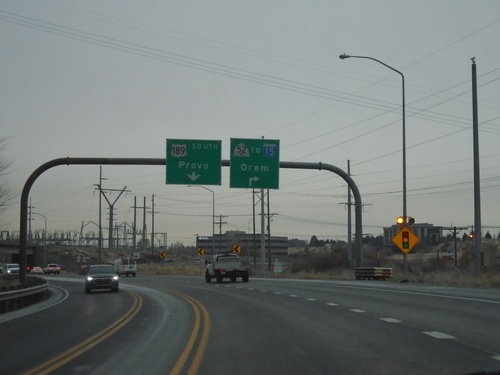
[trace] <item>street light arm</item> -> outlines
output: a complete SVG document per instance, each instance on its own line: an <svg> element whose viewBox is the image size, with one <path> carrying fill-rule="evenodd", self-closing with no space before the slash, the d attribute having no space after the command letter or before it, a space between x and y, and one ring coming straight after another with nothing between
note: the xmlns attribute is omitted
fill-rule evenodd
<svg viewBox="0 0 500 375"><path fill-rule="evenodd" d="M401 72L385 63L377 59L367 56L359 56L343 54L338 57L341 59L354 58L367 59L375 61L382 65L383 65L388 68L399 74L403 77L403 83L404 81L404 76Z"/></svg>
<svg viewBox="0 0 500 375"><path fill-rule="evenodd" d="M43 215L36 212L32 212L32 214L41 216L42 217L46 220L47 219L46 216Z"/></svg>

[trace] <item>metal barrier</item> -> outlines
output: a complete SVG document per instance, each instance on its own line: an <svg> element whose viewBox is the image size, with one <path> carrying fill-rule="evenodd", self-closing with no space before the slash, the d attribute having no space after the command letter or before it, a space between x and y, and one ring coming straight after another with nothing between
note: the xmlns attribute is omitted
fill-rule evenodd
<svg viewBox="0 0 500 375"><path fill-rule="evenodd" d="M14 277L1 277L0 288L0 314L18 309L24 307L25 307L42 300L46 297L48 290L48 282L44 279L40 277L30 277L28 278L30 286L26 288L21 288L17 275Z"/></svg>
<svg viewBox="0 0 500 375"><path fill-rule="evenodd" d="M358 281L359 279L380 280L384 280L392 277L393 271L392 273L392 268L376 267L355 267L355 277Z"/></svg>

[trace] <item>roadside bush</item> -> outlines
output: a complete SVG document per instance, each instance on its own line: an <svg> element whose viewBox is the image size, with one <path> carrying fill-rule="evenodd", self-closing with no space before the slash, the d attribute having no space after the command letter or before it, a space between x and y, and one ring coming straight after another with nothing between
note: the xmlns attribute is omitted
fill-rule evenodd
<svg viewBox="0 0 500 375"><path fill-rule="evenodd" d="M333 250L310 253L308 257L298 257L292 261L291 272L296 273L300 272L315 273L330 272L335 269L349 268L349 263L347 257L347 250L344 248L333 248Z"/></svg>
<svg viewBox="0 0 500 375"><path fill-rule="evenodd" d="M461 269L466 269L474 266L475 258L474 250L474 246L472 242L467 242L462 246L461 250L461 254L458 259L459 260L458 265Z"/></svg>

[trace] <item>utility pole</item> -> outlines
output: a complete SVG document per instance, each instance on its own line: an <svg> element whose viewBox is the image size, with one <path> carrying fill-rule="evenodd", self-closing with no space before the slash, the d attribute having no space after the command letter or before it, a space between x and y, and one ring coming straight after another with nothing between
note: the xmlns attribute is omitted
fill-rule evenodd
<svg viewBox="0 0 500 375"><path fill-rule="evenodd" d="M476 273L479 277L481 273L481 265L482 246L481 239L482 235L481 230L481 212L480 189L480 175L479 152L479 137L478 122L477 83L475 58L473 56L472 61L472 96L473 118L473 149L474 179L474 224L476 231L474 238Z"/></svg>
<svg viewBox="0 0 500 375"><path fill-rule="evenodd" d="M136 242L137 224L136 212L137 210L137 205L136 201L137 201L136 196L134 196L133 216L133 250L135 253L136 249Z"/></svg>
<svg viewBox="0 0 500 375"><path fill-rule="evenodd" d="M32 229L32 224L31 226L32 218L32 208L34 208L31 203L31 196L30 198L30 203L28 209L29 207L28 220L29 227L28 230L28 242L31 243L33 242Z"/></svg>
<svg viewBox="0 0 500 375"><path fill-rule="evenodd" d="M98 185L98 188L101 194L106 200L109 206L108 233L108 248L111 249L113 248L113 224L114 206L120 197L125 191L129 192L129 190L126 190L126 185L122 190L112 189L102 189L101 185ZM120 192L116 199L111 203L107 196L106 197L105 192L111 192L114 191L118 191Z"/></svg>
<svg viewBox="0 0 500 375"><path fill-rule="evenodd" d="M151 239L151 255L154 256L154 213L155 215L154 206L154 193L152 196L151 202L152 200L152 222Z"/></svg>
<svg viewBox="0 0 500 375"><path fill-rule="evenodd" d="M270 271L272 270L271 247L271 233L270 226L271 216L269 210L270 212L269 195L269 190L267 190L267 223L268 243L268 270Z"/></svg>
<svg viewBox="0 0 500 375"><path fill-rule="evenodd" d="M351 190L348 184L347 187L347 203L341 203L346 205L348 214L347 219L348 224L347 237L347 253L348 261L351 266L352 262L352 212L351 207L355 205L352 201L351 196ZM348 176L351 176L350 169L350 160L347 160L347 170ZM361 204L363 208L366 204Z"/></svg>
<svg viewBox="0 0 500 375"><path fill-rule="evenodd" d="M146 248L147 229L146 227L146 197L144 197L143 202L143 223L142 238L141 251L145 252Z"/></svg>
<svg viewBox="0 0 500 375"><path fill-rule="evenodd" d="M223 251L222 250L222 226L223 224L227 224L227 222L223 222L222 219L223 218L227 217L228 216L219 215L219 222L214 223L219 225L219 252Z"/></svg>
<svg viewBox="0 0 500 375"><path fill-rule="evenodd" d="M102 223L101 219L102 211L102 198L103 194L102 187L102 181L108 179L103 178L102 175L102 166L100 166L99 183L99 184L95 185L98 187L99 193L99 210L98 231L98 257L100 264L102 261Z"/></svg>
<svg viewBox="0 0 500 375"><path fill-rule="evenodd" d="M352 263L352 232L351 215L352 211L351 210L351 190L348 184L347 188L348 192L348 200L347 204L348 208L348 234L347 249L347 253L349 265L353 264ZM348 160L347 163L348 175L351 176L350 171L350 160Z"/></svg>
<svg viewBox="0 0 500 375"><path fill-rule="evenodd" d="M253 206L253 239L252 244L254 263L254 267L256 264L256 223L255 216L256 212L255 211L255 207L256 203L255 202L255 195L257 194L255 190L255 189L252 190Z"/></svg>
<svg viewBox="0 0 500 375"><path fill-rule="evenodd" d="M443 227L443 229L448 230L453 230L453 237L454 257L454 263L456 267L458 263L457 260L457 231L463 230L467 230L469 228L467 227L458 227L455 226L451 227Z"/></svg>
<svg viewBox="0 0 500 375"><path fill-rule="evenodd" d="M155 236L154 223L155 210L154 209L154 193L152 196L152 212L151 210L152 216L152 223L151 242L151 255L154 256L154 240Z"/></svg>
<svg viewBox="0 0 500 375"><path fill-rule="evenodd" d="M261 247L260 262L262 272L264 270L265 262L265 212L264 193L264 189L261 189L260 192L261 214L261 226L260 243Z"/></svg>
<svg viewBox="0 0 500 375"><path fill-rule="evenodd" d="M137 198L138 197L134 196L134 206L132 207L134 211L133 232L133 251L137 251L137 209L143 209L143 224L141 244L141 252L144 252L146 249L147 228L146 221L146 211L148 207L146 205L146 197L143 198L143 207L137 207ZM154 201L154 194L153 199Z"/></svg>
<svg viewBox="0 0 500 375"><path fill-rule="evenodd" d="M266 193L267 199L267 203L264 203L267 208L267 213L263 213L262 216L267 218L267 231L268 240L267 238L268 246L268 270L271 271L272 269L271 248L271 234L270 225L272 216L277 215L279 214L275 213L270 213L270 198L269 189L267 189L267 195ZM263 202L265 197L262 197ZM265 234L264 233L263 238L265 238ZM264 190L262 190L262 193L264 193Z"/></svg>

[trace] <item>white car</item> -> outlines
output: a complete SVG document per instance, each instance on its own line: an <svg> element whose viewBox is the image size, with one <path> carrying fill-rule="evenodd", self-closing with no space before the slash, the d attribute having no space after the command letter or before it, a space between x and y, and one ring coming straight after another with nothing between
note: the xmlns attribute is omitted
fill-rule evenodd
<svg viewBox="0 0 500 375"><path fill-rule="evenodd" d="M137 271L137 264L135 259L131 258L119 258L121 259L117 259L113 262L113 266L115 270L115 273L120 276L124 275L128 276L131 275L135 278Z"/></svg>
<svg viewBox="0 0 500 375"><path fill-rule="evenodd" d="M39 275L43 274L43 269L41 267L37 266L36 266L31 269L30 274L41 274Z"/></svg>
<svg viewBox="0 0 500 375"><path fill-rule="evenodd" d="M47 267L44 268L43 273L47 275L50 274L55 274L59 275L61 270L60 266L57 264L51 263L53 264L48 264Z"/></svg>
<svg viewBox="0 0 500 375"><path fill-rule="evenodd" d="M19 274L19 270L20 270L19 264L15 263L7 263L9 264L5 264L2 269L2 273L5 275L6 274Z"/></svg>

